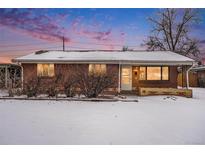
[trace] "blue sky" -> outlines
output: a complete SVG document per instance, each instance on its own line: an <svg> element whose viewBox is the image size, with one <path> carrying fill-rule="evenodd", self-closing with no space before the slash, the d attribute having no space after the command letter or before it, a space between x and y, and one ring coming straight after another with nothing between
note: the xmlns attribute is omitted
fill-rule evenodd
<svg viewBox="0 0 205 154"><path fill-rule="evenodd" d="M55 50L62 50L62 38L64 35L66 42L66 50L75 49L73 50L82 49L105 49L107 50L122 49L122 46L128 46L134 49L145 49L141 45L150 33L151 27L151 23L148 22L147 18L154 15L158 9L0 9L0 62L8 62L11 58L23 55L38 50L46 49ZM199 9L201 20L200 25L193 25L192 36L202 41L201 48L203 51L205 40L205 31L204 33L205 25L204 21L205 17L205 9Z"/></svg>

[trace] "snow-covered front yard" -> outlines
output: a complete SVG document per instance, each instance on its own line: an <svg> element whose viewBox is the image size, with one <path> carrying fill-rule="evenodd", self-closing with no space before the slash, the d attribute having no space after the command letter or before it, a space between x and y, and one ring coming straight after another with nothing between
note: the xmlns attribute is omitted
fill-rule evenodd
<svg viewBox="0 0 205 154"><path fill-rule="evenodd" d="M153 96L147 97L138 97L139 102L80 102L72 101L48 101L4 100L0 100L0 144L205 144L205 89L194 89L194 99L179 97Z"/></svg>

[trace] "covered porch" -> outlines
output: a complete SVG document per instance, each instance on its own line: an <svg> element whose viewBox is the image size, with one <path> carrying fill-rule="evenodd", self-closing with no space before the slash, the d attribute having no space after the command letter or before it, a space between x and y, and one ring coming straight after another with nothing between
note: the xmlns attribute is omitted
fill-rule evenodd
<svg viewBox="0 0 205 154"><path fill-rule="evenodd" d="M186 76L186 87L184 88L178 88L178 71L179 67L183 68L184 71L188 74L189 71L192 66L188 65L144 65L146 64L140 65L126 65L122 64L124 65L119 65L119 77L118 92L122 94L130 94L145 95L166 94L175 95L179 95L191 97L192 95L191 90L189 90L189 83L188 85L189 79L187 74Z"/></svg>
<svg viewBox="0 0 205 154"><path fill-rule="evenodd" d="M21 82L22 78L21 77L22 75L22 71L21 66L14 64L0 64L0 89L16 88L20 88L21 86Z"/></svg>

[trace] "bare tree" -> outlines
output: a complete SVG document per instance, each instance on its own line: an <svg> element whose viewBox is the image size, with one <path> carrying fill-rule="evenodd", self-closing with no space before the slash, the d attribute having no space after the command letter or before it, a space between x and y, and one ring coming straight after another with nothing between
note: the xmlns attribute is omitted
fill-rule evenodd
<svg viewBox="0 0 205 154"><path fill-rule="evenodd" d="M149 51L159 50L168 51L172 51L178 53L182 55L191 56L196 56L200 53L198 46L199 41L190 37L190 33L192 24L197 24L199 21L198 12L194 9L161 9L156 15L155 17L151 17L148 19L153 25L152 32L151 30L152 35L148 37L148 40L144 42L146 46Z"/></svg>
<svg viewBox="0 0 205 154"><path fill-rule="evenodd" d="M133 49L132 49L127 46L123 46L122 49L122 51L133 51Z"/></svg>
<svg viewBox="0 0 205 154"><path fill-rule="evenodd" d="M107 73L98 73L100 74L92 73L88 73L88 72L84 70L86 69L78 68L77 73L78 86L80 89L82 94L89 98L96 97L97 97L108 88L113 88L117 82L117 75L112 69L108 70L107 69Z"/></svg>

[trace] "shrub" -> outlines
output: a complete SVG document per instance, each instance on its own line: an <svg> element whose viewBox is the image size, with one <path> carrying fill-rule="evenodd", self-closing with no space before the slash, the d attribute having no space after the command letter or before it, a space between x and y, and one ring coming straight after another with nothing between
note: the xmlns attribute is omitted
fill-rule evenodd
<svg viewBox="0 0 205 154"><path fill-rule="evenodd" d="M21 88L17 88L15 92L16 95L18 96L22 95L22 89Z"/></svg>
<svg viewBox="0 0 205 154"><path fill-rule="evenodd" d="M14 95L20 96L21 94L22 96L22 89L20 88L9 88L8 91L9 97L14 97Z"/></svg>
<svg viewBox="0 0 205 154"><path fill-rule="evenodd" d="M8 91L9 97L14 97L14 93L12 89L10 87Z"/></svg>
<svg viewBox="0 0 205 154"><path fill-rule="evenodd" d="M77 74L78 80L78 86L81 90L82 94L89 98L95 97L94 98L99 96L104 90L108 88L112 88L116 82L117 76L111 71L108 72L110 73L101 74L97 74L91 73L93 74L88 74L88 73L82 70L78 71L78 76Z"/></svg>
<svg viewBox="0 0 205 154"><path fill-rule="evenodd" d="M58 91L55 85L50 85L47 90L48 97L57 97L58 93Z"/></svg>
<svg viewBox="0 0 205 154"><path fill-rule="evenodd" d="M38 79L33 79L29 81L29 82L25 84L25 92L28 98L29 97L36 97L39 89L40 82L40 78L36 78Z"/></svg>
<svg viewBox="0 0 205 154"><path fill-rule="evenodd" d="M48 87L46 92L47 92L48 97L57 97L59 92L58 88L58 84L60 83L62 79L62 75L60 74L56 76L51 80L51 81Z"/></svg>
<svg viewBox="0 0 205 154"><path fill-rule="evenodd" d="M72 73L72 70L66 78L65 76L64 83L64 93L65 93L67 97L73 97L75 96L77 91L76 92L78 79L75 73Z"/></svg>
<svg viewBox="0 0 205 154"><path fill-rule="evenodd" d="M77 89L76 84L77 83L76 80L68 80L64 85L64 91L67 97L74 97L76 94L76 87Z"/></svg>

